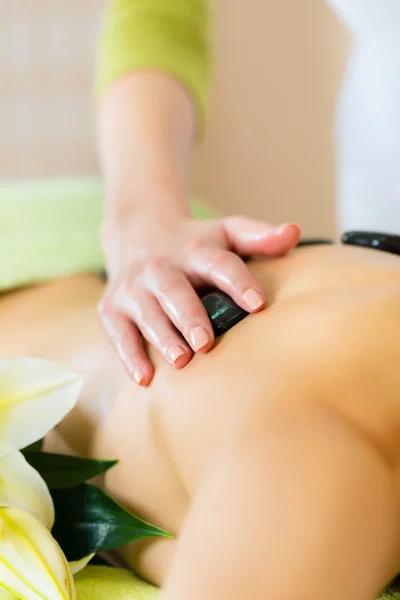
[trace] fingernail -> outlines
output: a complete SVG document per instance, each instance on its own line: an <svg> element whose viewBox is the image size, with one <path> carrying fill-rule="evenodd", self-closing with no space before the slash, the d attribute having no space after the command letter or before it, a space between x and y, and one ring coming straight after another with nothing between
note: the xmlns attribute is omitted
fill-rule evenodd
<svg viewBox="0 0 400 600"><path fill-rule="evenodd" d="M143 381L145 376L143 370L140 368L133 368L132 374L135 381L140 386Z"/></svg>
<svg viewBox="0 0 400 600"><path fill-rule="evenodd" d="M282 235L280 234L284 233L287 228L287 224L283 224L279 226L277 226L274 230L274 234L277 236Z"/></svg>
<svg viewBox="0 0 400 600"><path fill-rule="evenodd" d="M190 333L190 339L191 345L194 351L199 351L209 343L210 339L209 334L204 327L200 326L196 326Z"/></svg>
<svg viewBox="0 0 400 600"><path fill-rule="evenodd" d="M168 360L171 364L175 365L179 358L184 354L185 354L185 350L180 346L173 346L168 349L167 356Z"/></svg>
<svg viewBox="0 0 400 600"><path fill-rule="evenodd" d="M274 231L277 236L287 232L289 228L294 228L300 231L299 226L293 223L285 223L276 227Z"/></svg>
<svg viewBox="0 0 400 600"><path fill-rule="evenodd" d="M260 308L265 304L263 298L259 292L253 288L249 288L243 295L243 298L248 308L252 311L254 311Z"/></svg>
<svg viewBox="0 0 400 600"><path fill-rule="evenodd" d="M129 362L130 355L133 349L132 345L129 340L125 339L121 340L116 341L116 348L119 355L122 361L126 363L130 363Z"/></svg>

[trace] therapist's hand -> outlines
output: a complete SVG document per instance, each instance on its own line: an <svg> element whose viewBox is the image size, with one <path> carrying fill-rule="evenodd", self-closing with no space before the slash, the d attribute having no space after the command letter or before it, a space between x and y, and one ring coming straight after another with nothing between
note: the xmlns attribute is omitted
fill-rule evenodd
<svg viewBox="0 0 400 600"><path fill-rule="evenodd" d="M100 320L131 378L140 385L146 386L151 382L154 370L143 345L143 338L153 345L168 362L178 368L184 367L191 359L193 352L206 352L213 346L214 338L211 322L194 288L211 285L229 294L239 306L252 313L261 310L265 303L264 291L240 257L252 255L281 256L297 244L300 236L299 227L291 224L275 226L241 217L235 217L206 221L199 221L178 215L163 216L136 215L132 221L119 225L109 222L103 225L102 238L109 278L108 287L99 305Z"/></svg>

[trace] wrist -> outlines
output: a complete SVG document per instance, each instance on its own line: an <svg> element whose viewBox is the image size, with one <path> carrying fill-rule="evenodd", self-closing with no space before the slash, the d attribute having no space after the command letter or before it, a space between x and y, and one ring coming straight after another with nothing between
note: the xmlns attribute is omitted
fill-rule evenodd
<svg viewBox="0 0 400 600"><path fill-rule="evenodd" d="M100 237L108 271L110 276L121 269L121 265L127 264L133 260L140 260L150 255L158 241L164 237L166 232L177 232L189 217L188 213L183 204L170 199L157 197L154 202L149 202L147 206L127 200L123 202L119 198L118 208L113 209L112 214L106 214L103 220L100 231Z"/></svg>
<svg viewBox="0 0 400 600"><path fill-rule="evenodd" d="M122 229L129 228L138 223L143 223L147 220L159 220L184 219L190 217L190 213L187 201L183 194L164 190L147 189L139 192L128 187L124 186L124 188L109 190L105 214L103 221L113 224L117 228Z"/></svg>

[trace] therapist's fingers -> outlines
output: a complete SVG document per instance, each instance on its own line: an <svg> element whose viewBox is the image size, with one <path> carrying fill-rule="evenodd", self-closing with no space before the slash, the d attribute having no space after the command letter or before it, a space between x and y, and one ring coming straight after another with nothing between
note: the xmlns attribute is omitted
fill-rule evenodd
<svg viewBox="0 0 400 600"><path fill-rule="evenodd" d="M99 303L98 308L100 322L114 347L128 374L138 385L145 386L149 385L154 375L154 369L147 355L143 346L143 338L138 328L124 316L117 312L111 305L111 301L107 296Z"/></svg>
<svg viewBox="0 0 400 600"><path fill-rule="evenodd" d="M262 309L265 304L265 296L262 287L253 276L245 264L240 257L230 251L212 248L208 248L194 254L191 260L191 266L203 280L225 292L240 306L245 310L252 313Z"/></svg>
<svg viewBox="0 0 400 600"><path fill-rule="evenodd" d="M269 256L282 256L298 244L302 230L295 224L283 224L276 226L260 221L254 220L244 217L233 216L222 220L230 248L235 252L243 256L247 256L259 254Z"/></svg>
<svg viewBox="0 0 400 600"><path fill-rule="evenodd" d="M154 296L177 330L179 330L193 350L195 352L206 352L212 347L214 340L214 335L211 323L205 308L196 292L183 271L171 265L164 264L147 269L143 282L146 287Z"/></svg>
<svg viewBox="0 0 400 600"><path fill-rule="evenodd" d="M182 368L190 361L192 354L189 346L173 325L157 300L141 283L135 281L132 285L126 282L117 289L112 298L113 305L116 310L134 323L148 342L153 345L168 362L178 368Z"/></svg>

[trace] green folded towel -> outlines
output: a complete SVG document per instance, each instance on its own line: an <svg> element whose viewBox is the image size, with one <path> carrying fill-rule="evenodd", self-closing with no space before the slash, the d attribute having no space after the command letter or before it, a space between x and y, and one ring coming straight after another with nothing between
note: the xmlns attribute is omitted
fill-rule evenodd
<svg viewBox="0 0 400 600"><path fill-rule="evenodd" d="M75 576L77 596L77 600L156 600L160 594L159 590L141 580L129 571L110 567L100 566L89 566Z"/></svg>
<svg viewBox="0 0 400 600"><path fill-rule="evenodd" d="M100 271L104 265L99 239L99 228L103 211L104 193L100 180L96 178L6 181L0 182L0 291L45 281L77 273ZM201 202L193 201L192 212L197 218L217 217L217 213Z"/></svg>

